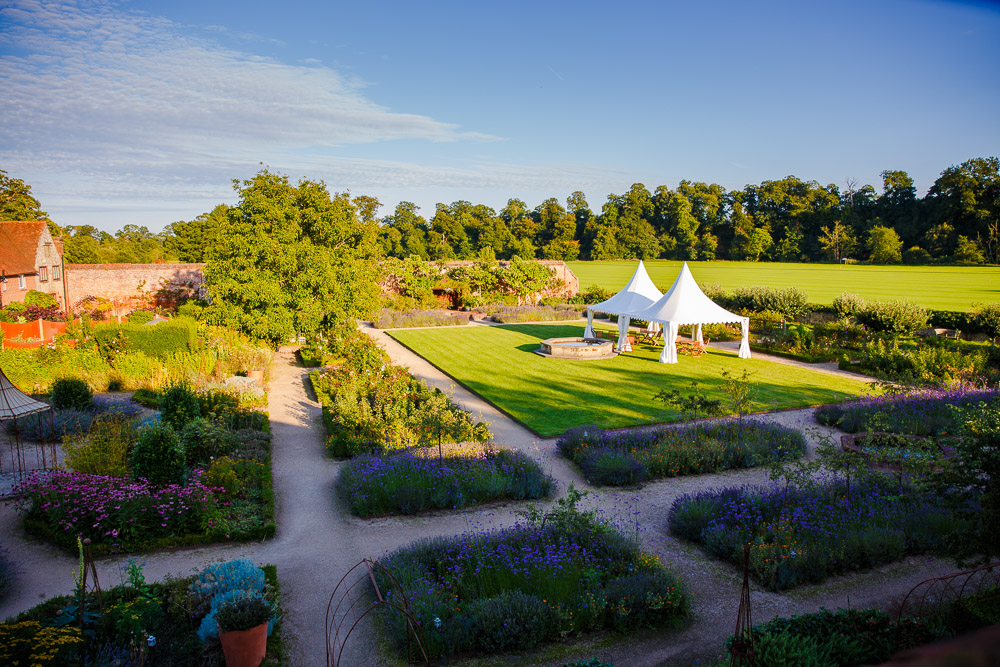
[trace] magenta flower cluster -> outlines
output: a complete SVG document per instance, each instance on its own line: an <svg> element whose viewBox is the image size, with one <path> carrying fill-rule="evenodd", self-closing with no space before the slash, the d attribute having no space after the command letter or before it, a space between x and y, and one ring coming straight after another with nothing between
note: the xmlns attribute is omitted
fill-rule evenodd
<svg viewBox="0 0 1000 667"><path fill-rule="evenodd" d="M62 471L32 473L24 484L19 487L18 511L43 522L59 533L89 538L95 543L116 543L126 546L133 542L147 542L158 538L210 532L215 514L219 514L219 503L215 495L223 490L209 487L203 481L204 471L194 470L186 484L156 487L143 480L137 481L121 478Z"/></svg>

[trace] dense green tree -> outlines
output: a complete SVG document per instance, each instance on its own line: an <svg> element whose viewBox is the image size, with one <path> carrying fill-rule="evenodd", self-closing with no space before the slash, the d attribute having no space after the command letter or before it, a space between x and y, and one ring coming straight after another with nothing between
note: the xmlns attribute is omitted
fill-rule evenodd
<svg viewBox="0 0 1000 667"><path fill-rule="evenodd" d="M575 239L577 227L575 214L568 212L554 197L546 200L535 209L532 215L540 229L538 239L541 246L539 250L542 258L547 259L573 260L579 256L580 244Z"/></svg>
<svg viewBox="0 0 1000 667"><path fill-rule="evenodd" d="M959 264L981 264L985 263L985 257L982 249L976 241L969 239L963 235L959 235L956 244L956 249L954 255L954 261Z"/></svg>
<svg viewBox="0 0 1000 667"><path fill-rule="evenodd" d="M871 229L867 245L870 255L870 261L877 264L896 264L901 262L901 253L903 242L898 234L893 228L877 225Z"/></svg>
<svg viewBox="0 0 1000 667"><path fill-rule="evenodd" d="M877 216L884 226L892 227L906 244L918 242L925 231L919 216L919 205L913 180L905 171L895 170L886 170L881 173L883 181L883 193L878 199L876 208Z"/></svg>
<svg viewBox="0 0 1000 667"><path fill-rule="evenodd" d="M180 221L172 223L165 228L164 246L168 252L182 262L204 263L207 259L208 250L215 242L215 236L219 227L228 215L228 205L220 204L209 212L201 214L191 221Z"/></svg>
<svg viewBox="0 0 1000 667"><path fill-rule="evenodd" d="M841 259L850 255L856 247L857 243L855 238L849 226L843 224L838 220L831 226L826 226L821 228L820 244L824 251L833 259L839 263Z"/></svg>
<svg viewBox="0 0 1000 667"><path fill-rule="evenodd" d="M953 226L956 232L970 239L984 239L990 234L990 225L996 225L1000 218L1000 159L992 157L972 159L946 169L930 188L925 200L934 219L940 222L945 222Z"/></svg>
<svg viewBox="0 0 1000 667"><path fill-rule="evenodd" d="M253 337L276 344L298 333L311 336L336 322L369 316L377 303L377 229L374 223L363 221L347 193L330 195L323 182L300 181L295 187L286 178L264 169L251 179L234 183L240 202L229 210L211 249L204 274L211 304L203 313L209 322L234 327Z"/></svg>
<svg viewBox="0 0 1000 667"><path fill-rule="evenodd" d="M45 212L40 210L40 202L31 195L31 186L27 185L23 180L11 177L4 170L0 170L0 220L15 221L48 220L50 216Z"/></svg>
<svg viewBox="0 0 1000 667"><path fill-rule="evenodd" d="M662 248L667 256L678 259L699 259L699 231L700 221L693 213L692 202L683 194L668 189L664 186L659 186L653 198L654 208L653 224L657 231Z"/></svg>
<svg viewBox="0 0 1000 667"><path fill-rule="evenodd" d="M428 225L425 219L417 214L418 207L413 203L406 201L400 201L393 214L381 219L380 240L385 255L400 258L415 256L425 260L429 258L426 242Z"/></svg>

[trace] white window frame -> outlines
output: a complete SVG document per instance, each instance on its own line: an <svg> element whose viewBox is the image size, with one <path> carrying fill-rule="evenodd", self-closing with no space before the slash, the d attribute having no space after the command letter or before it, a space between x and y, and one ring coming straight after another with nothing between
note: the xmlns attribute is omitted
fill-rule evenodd
<svg viewBox="0 0 1000 667"><path fill-rule="evenodd" d="M61 279L60 266L58 265L52 265L51 269L52 277L52 281L57 281Z"/></svg>
<svg viewBox="0 0 1000 667"><path fill-rule="evenodd" d="M39 282L48 282L48 266L39 266Z"/></svg>
<svg viewBox="0 0 1000 667"><path fill-rule="evenodd" d="M24 274L20 274L18 277L18 283L19 289L23 290L27 290L26 278Z"/></svg>

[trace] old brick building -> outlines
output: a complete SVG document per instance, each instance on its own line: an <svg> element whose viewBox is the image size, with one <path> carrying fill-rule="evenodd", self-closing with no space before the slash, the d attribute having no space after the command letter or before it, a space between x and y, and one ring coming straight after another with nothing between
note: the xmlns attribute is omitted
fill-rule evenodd
<svg viewBox="0 0 1000 667"><path fill-rule="evenodd" d="M0 305L5 305L14 301L23 302L28 291L32 289L53 295L61 308L66 308L69 302L61 239L51 237L46 221L0 221Z"/></svg>

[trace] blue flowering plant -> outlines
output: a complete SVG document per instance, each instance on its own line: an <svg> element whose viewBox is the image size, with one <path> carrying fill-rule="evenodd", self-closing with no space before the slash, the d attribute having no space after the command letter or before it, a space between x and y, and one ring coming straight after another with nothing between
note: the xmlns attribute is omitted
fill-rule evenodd
<svg viewBox="0 0 1000 667"><path fill-rule="evenodd" d="M515 525L500 529L470 531L459 536L424 539L393 552L381 562L394 577L413 611L432 659L469 653L490 654L529 649L543 642L605 629L625 632L645 627L665 628L683 624L690 615L690 596L681 581L654 556L643 552L615 528L576 508L573 498L550 512L529 512ZM405 619L387 609L382 617L400 647L407 646ZM394 589L388 576L378 578L382 590Z"/></svg>

